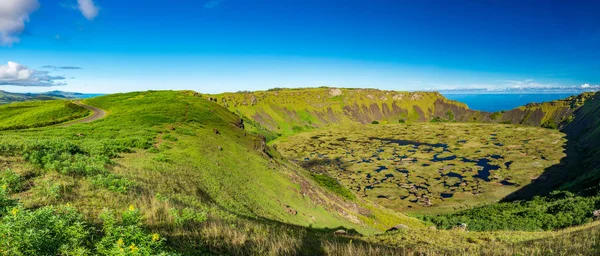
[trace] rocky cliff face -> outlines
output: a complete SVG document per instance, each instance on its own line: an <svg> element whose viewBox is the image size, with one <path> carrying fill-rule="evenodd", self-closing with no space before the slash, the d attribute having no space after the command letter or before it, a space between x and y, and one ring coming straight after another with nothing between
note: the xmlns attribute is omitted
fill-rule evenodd
<svg viewBox="0 0 600 256"><path fill-rule="evenodd" d="M332 124L370 123L376 121L383 123L414 122L427 122L433 120L467 122L505 123L531 125L535 126L564 127L572 118L573 114L592 94L588 93L562 100L539 104L530 104L505 112L492 113L472 110L462 103L449 100L437 92L404 92L369 89L314 88L303 89L275 89L267 91L228 93L206 96L231 110L252 120L272 131L283 134L296 132L300 130Z"/></svg>

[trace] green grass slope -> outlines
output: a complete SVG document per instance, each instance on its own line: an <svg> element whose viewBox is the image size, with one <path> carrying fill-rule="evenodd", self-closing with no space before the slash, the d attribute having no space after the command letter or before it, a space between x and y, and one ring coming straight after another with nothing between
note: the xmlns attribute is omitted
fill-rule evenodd
<svg viewBox="0 0 600 256"><path fill-rule="evenodd" d="M0 105L0 130L5 130L29 128L46 126L65 122L84 117L89 114L89 110L68 101L55 100L53 101L34 101L18 103L14 103L5 105Z"/></svg>
<svg viewBox="0 0 600 256"><path fill-rule="evenodd" d="M166 237L170 248L185 254L197 254L201 252L260 254L277 252L278 248L308 252L319 249L321 236L330 237L333 229L341 227L365 234L379 232L400 223L416 228L425 227L421 221L359 201L349 201L323 189L300 168L278 157L277 153L267 146L263 138L245 131L240 118L223 107L203 99L193 92L164 91L118 94L90 99L84 103L107 110L109 114L106 118L87 124L78 124L68 127L55 127L3 132L0 137L0 172L16 184L9 192L22 208L14 208L27 214L37 214L36 208L52 206L67 206L76 208L91 225L106 225L107 221L98 219L108 210L125 214L139 214L148 230ZM91 229L90 233L100 233L99 238L112 236L99 227ZM87 247L92 252L100 253L100 249ZM126 246L133 240L123 237ZM8 225L20 220L4 221Z"/></svg>

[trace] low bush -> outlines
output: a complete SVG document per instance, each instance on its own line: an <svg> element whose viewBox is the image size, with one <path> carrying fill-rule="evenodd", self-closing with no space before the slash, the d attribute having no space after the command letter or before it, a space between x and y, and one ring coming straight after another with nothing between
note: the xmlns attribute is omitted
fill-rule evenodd
<svg viewBox="0 0 600 256"><path fill-rule="evenodd" d="M90 252L86 247L89 233L80 215L74 208L62 206L58 207L52 206L48 206L35 210L26 210L20 207L14 207L0 220L0 251L5 255L86 255Z"/></svg>
<svg viewBox="0 0 600 256"><path fill-rule="evenodd" d="M600 206L600 196L588 197L577 196L569 192L564 192L558 191L547 197L536 197L532 200L528 201L519 201L498 203L490 205L478 207L456 213L433 216L424 216L423 219L433 223L440 228L449 229L462 223L468 223L469 230L478 231L505 230L540 231L543 230L554 230L587 223L593 221L593 211Z"/></svg>
<svg viewBox="0 0 600 256"><path fill-rule="evenodd" d="M103 154L94 154L93 156L83 150L77 145L71 142L60 140L50 140L48 141L40 141L25 145L23 156L25 160L40 167L45 170L56 171L63 174L70 175L85 176L98 174L106 171L106 165L112 163L109 157Z"/></svg>
<svg viewBox="0 0 600 256"><path fill-rule="evenodd" d="M149 234L143 229L142 222L142 218L140 212L134 206L130 206L128 210L122 214L120 222L113 212L107 211L101 214L100 218L103 220L103 231L104 235L96 245L97 252L101 255L169 255L164 249L165 239L158 234Z"/></svg>
<svg viewBox="0 0 600 256"><path fill-rule="evenodd" d="M557 129L558 127L558 126L554 120L553 119L549 119L551 120L548 120L542 124L543 129L544 128L551 129Z"/></svg>
<svg viewBox="0 0 600 256"><path fill-rule="evenodd" d="M92 184L97 187L102 187L114 192L125 194L133 185L134 187L134 182L122 177L116 175L111 173L106 173L104 174L99 174L95 176L91 179Z"/></svg>
<svg viewBox="0 0 600 256"><path fill-rule="evenodd" d="M7 169L3 171L0 171L0 186L3 186L7 192L12 193L17 192L22 190L22 182L23 180L21 176L15 172L10 169Z"/></svg>

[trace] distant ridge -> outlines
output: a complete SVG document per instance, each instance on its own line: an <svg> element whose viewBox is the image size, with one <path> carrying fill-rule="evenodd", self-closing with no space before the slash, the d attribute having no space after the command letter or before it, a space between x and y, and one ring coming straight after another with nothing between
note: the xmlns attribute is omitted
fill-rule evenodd
<svg viewBox="0 0 600 256"><path fill-rule="evenodd" d="M364 124L375 122L383 123L416 122L472 122L518 124L556 128L564 127L572 118L573 113L594 93L588 92L561 100L537 104L529 104L511 110L492 113L488 112L472 110L466 104L448 99L438 92L412 92L390 91L374 89L323 88L284 89L279 88L266 91L226 93L214 95L205 95L208 99L218 103L232 111L241 115L247 119L277 134L290 134L307 129L321 127L325 125Z"/></svg>
<svg viewBox="0 0 600 256"><path fill-rule="evenodd" d="M6 104L14 102L20 102L36 100L44 100L67 99L83 99L95 97L105 95L103 94L87 94L75 92L67 92L56 90L47 92L39 93L16 93L0 90L0 104Z"/></svg>

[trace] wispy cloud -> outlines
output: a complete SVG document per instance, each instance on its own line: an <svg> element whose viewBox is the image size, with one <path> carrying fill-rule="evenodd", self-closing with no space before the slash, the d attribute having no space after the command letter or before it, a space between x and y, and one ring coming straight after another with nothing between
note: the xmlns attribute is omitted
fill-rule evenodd
<svg viewBox="0 0 600 256"><path fill-rule="evenodd" d="M223 1L224 0L210 0L205 2L204 7L205 8L209 9L214 8L220 5Z"/></svg>
<svg viewBox="0 0 600 256"><path fill-rule="evenodd" d="M0 65L0 85L11 85L15 86L36 87L47 87L65 85L65 82L62 81L66 79L64 76L54 76L50 75L48 71L41 71L32 69L18 63L9 61L6 65Z"/></svg>
<svg viewBox="0 0 600 256"><path fill-rule="evenodd" d="M425 90L432 91L457 92L498 93L533 93L537 92L544 93L550 93L575 92L573 93L592 91L600 91L600 85L592 85L587 83L579 85L580 84L568 84L546 83L538 82L533 79L525 79L523 80L501 80L494 83L464 84L429 84L425 85Z"/></svg>
<svg viewBox="0 0 600 256"><path fill-rule="evenodd" d="M19 36L25 28L25 23L29 21L29 15L39 8L38 0L0 0L0 45L6 46L10 46L14 43L18 43L20 40Z"/></svg>
<svg viewBox="0 0 600 256"><path fill-rule="evenodd" d="M93 1L94 0L77 0L78 6L79 11L81 12L83 16L89 20L92 20L98 16L100 9Z"/></svg>
<svg viewBox="0 0 600 256"><path fill-rule="evenodd" d="M46 69L61 70L59 69L66 70L75 70L82 69L81 67L71 66L59 66L49 65L46 65L41 67L41 68Z"/></svg>

